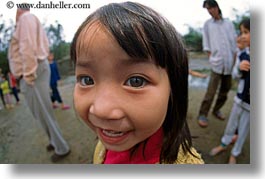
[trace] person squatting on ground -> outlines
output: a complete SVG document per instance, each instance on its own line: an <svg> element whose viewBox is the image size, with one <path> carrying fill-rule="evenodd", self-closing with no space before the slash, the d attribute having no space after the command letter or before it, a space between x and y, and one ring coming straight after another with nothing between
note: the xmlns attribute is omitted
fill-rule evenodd
<svg viewBox="0 0 265 179"><path fill-rule="evenodd" d="M241 153L243 145L249 132L250 124L250 19L244 19L240 24L241 37L243 41L248 46L245 50L241 52L236 61L236 63L233 69L233 77L239 80L237 94L234 98L234 104L223 136L221 139L221 144L211 150L210 155L214 156L215 155L225 150L231 142L235 132L238 128L238 137L234 145L229 159L229 163L234 164L237 162L236 157L238 157Z"/></svg>
<svg viewBox="0 0 265 179"><path fill-rule="evenodd" d="M150 8L137 3L127 2L123 3L115 3L103 6L87 17L77 31L73 40L71 48L71 58L75 64L75 73L77 81L74 91L74 104L78 114L97 135L99 140L94 153L94 163L115 164L149 164L161 163L202 164L203 160L192 146L192 141L186 118L188 99L188 65L187 54L180 37L173 26L156 12Z"/></svg>
<svg viewBox="0 0 265 179"><path fill-rule="evenodd" d="M30 109L34 116L41 124L49 138L49 144L47 147L48 151L54 150L54 153L51 157L52 162L56 162L70 153L70 149L69 146L63 137L53 112L49 91L50 70L47 58L49 53L49 46L47 37L43 28L40 22L36 16L30 13L30 9L24 7L28 6L23 6L24 8L17 8L16 20L17 22L15 31L11 40L9 51L9 62L10 68L13 74L20 79L20 87L25 96L25 99Z"/></svg>
<svg viewBox="0 0 265 179"><path fill-rule="evenodd" d="M50 53L48 57L51 73L50 81L51 95L51 99L53 107L53 108L57 108L58 107L55 102L57 101L59 103L62 110L66 110L70 109L70 106L64 104L58 89L58 85L57 82L61 79L60 76L57 65L56 61L54 59L54 54L52 53Z"/></svg>
<svg viewBox="0 0 265 179"><path fill-rule="evenodd" d="M215 0L204 0L203 7L207 9L212 18L206 21L203 28L203 49L207 52L209 57L209 61L211 65L211 72L210 79L206 93L199 110L198 120L198 124L202 127L208 127L208 120L207 116L213 102L218 86L220 85L218 94L217 99L212 111L214 116L221 120L225 119L224 115L222 114L220 110L225 103L227 98L227 95L231 87L231 74L235 59L236 53L236 34L235 29L233 23L228 20L223 18L221 10L218 4Z"/></svg>

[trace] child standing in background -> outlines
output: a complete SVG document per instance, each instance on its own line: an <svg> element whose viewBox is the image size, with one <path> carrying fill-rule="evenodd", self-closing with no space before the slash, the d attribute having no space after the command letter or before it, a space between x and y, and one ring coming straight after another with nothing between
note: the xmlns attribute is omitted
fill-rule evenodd
<svg viewBox="0 0 265 179"><path fill-rule="evenodd" d="M8 78L9 82L12 92L12 93L14 96L16 100L16 101L17 106L20 102L19 96L18 95L17 82L15 78L11 72L8 72Z"/></svg>
<svg viewBox="0 0 265 179"><path fill-rule="evenodd" d="M187 54L180 37L173 26L156 12L150 8L137 3L126 2L124 3L114 3L102 7L90 15L80 27L76 33L71 48L71 57L75 64L75 73L77 80L74 91L74 104L79 115L97 135L99 140L94 153L94 163L115 164L154 164L158 163L179 164L203 164L201 157L192 146L192 141L186 118L188 101L188 65Z"/></svg>
<svg viewBox="0 0 265 179"><path fill-rule="evenodd" d="M243 40L241 36L241 33L237 38L237 59L239 59L241 54L244 52L245 52L246 48L246 44ZM238 137L238 129L236 129L235 134L232 139L231 144L234 144L236 141Z"/></svg>
<svg viewBox="0 0 265 179"><path fill-rule="evenodd" d="M244 19L240 24L241 37L243 41L247 46L246 50L241 53L238 57L235 65L233 69L233 77L239 80L237 94L234 99L234 104L230 116L229 120L226 127L225 132L221 140L221 144L211 150L210 155L214 156L215 155L227 149L226 148L231 142L236 129L238 129L238 137L231 152L229 160L229 164L234 164L237 162L236 158L241 154L242 148L246 138L249 132L250 122L250 19Z"/></svg>
<svg viewBox="0 0 265 179"><path fill-rule="evenodd" d="M1 86L0 89L0 95L2 102L4 108L6 105L4 98L3 92ZM1 67L0 70L0 86L3 81L2 76L3 76L2 71ZM0 107L0 111L2 109L1 105Z"/></svg>
<svg viewBox="0 0 265 179"><path fill-rule="evenodd" d="M2 76L2 82L0 87L1 87L4 98L6 104L5 105L6 108L9 109L14 107L11 101L11 97L10 94L11 90L10 90L8 81L6 80L5 76Z"/></svg>
<svg viewBox="0 0 265 179"><path fill-rule="evenodd" d="M57 81L61 79L60 78L59 72L57 67L57 63L54 61L54 57L53 53L50 53L48 57L49 62L50 66L51 74L50 83L50 87L52 91L51 97L53 108L57 108L58 106L54 103L57 101L60 105L61 109L64 110L70 109L70 106L64 104L58 89L57 86L58 86Z"/></svg>

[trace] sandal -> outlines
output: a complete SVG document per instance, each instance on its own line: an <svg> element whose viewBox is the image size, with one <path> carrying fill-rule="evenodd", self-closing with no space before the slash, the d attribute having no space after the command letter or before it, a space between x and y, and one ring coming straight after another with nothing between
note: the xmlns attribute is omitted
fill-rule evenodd
<svg viewBox="0 0 265 179"><path fill-rule="evenodd" d="M198 117L198 123L200 127L205 128L208 126L208 119L205 117L207 116L201 115Z"/></svg>
<svg viewBox="0 0 265 179"><path fill-rule="evenodd" d="M66 154L60 155L59 155L55 153L51 156L51 160L54 164L55 163L61 160L67 156L71 153L71 150L69 150Z"/></svg>
<svg viewBox="0 0 265 179"><path fill-rule="evenodd" d="M217 118L221 120L225 120L225 116L220 112L222 111L215 111L217 112L213 112L213 115Z"/></svg>
<svg viewBox="0 0 265 179"><path fill-rule="evenodd" d="M66 105L61 108L62 110L66 110L70 109L70 106Z"/></svg>
<svg viewBox="0 0 265 179"><path fill-rule="evenodd" d="M46 150L49 151L53 151L55 149L53 145L49 144L50 145L46 146Z"/></svg>

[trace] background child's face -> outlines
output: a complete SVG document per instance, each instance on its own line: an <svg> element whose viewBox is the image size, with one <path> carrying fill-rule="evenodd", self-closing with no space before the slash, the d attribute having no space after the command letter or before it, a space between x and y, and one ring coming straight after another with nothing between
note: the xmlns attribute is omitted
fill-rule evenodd
<svg viewBox="0 0 265 179"><path fill-rule="evenodd" d="M241 36L243 41L249 48L250 44L250 31L242 25L240 26Z"/></svg>
<svg viewBox="0 0 265 179"><path fill-rule="evenodd" d="M54 57L54 56L51 52L48 56L48 59L51 63L53 61Z"/></svg>
<svg viewBox="0 0 265 179"><path fill-rule="evenodd" d="M243 50L246 46L246 45L241 36L237 37L237 47L241 50Z"/></svg>
<svg viewBox="0 0 265 179"><path fill-rule="evenodd" d="M75 108L81 117L96 133L107 149L115 151L122 151L127 150L146 139L156 132L162 125L165 119L170 92L170 88L168 76L166 70L158 67L151 60L133 59L122 49L105 28L95 22L89 29L85 29L81 32L77 41L77 48L76 72L77 82L74 92L74 98Z"/></svg>

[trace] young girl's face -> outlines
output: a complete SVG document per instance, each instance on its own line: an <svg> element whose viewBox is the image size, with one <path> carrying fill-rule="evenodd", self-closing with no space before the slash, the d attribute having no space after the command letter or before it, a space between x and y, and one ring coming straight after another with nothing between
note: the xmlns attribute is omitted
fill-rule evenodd
<svg viewBox="0 0 265 179"><path fill-rule="evenodd" d="M249 48L250 46L250 31L242 25L240 26L241 36L243 41Z"/></svg>
<svg viewBox="0 0 265 179"><path fill-rule="evenodd" d="M162 125L166 115L170 92L170 86L168 76L166 70L155 65L153 60L143 59L136 59L131 57L121 48L113 37L101 24L95 22L87 29L82 31L79 36L77 42L77 47L76 73L77 81L74 92L74 101L76 109L83 120L88 124L90 128L94 130L107 149L115 151L122 151L127 150L146 139L156 132Z"/></svg>

